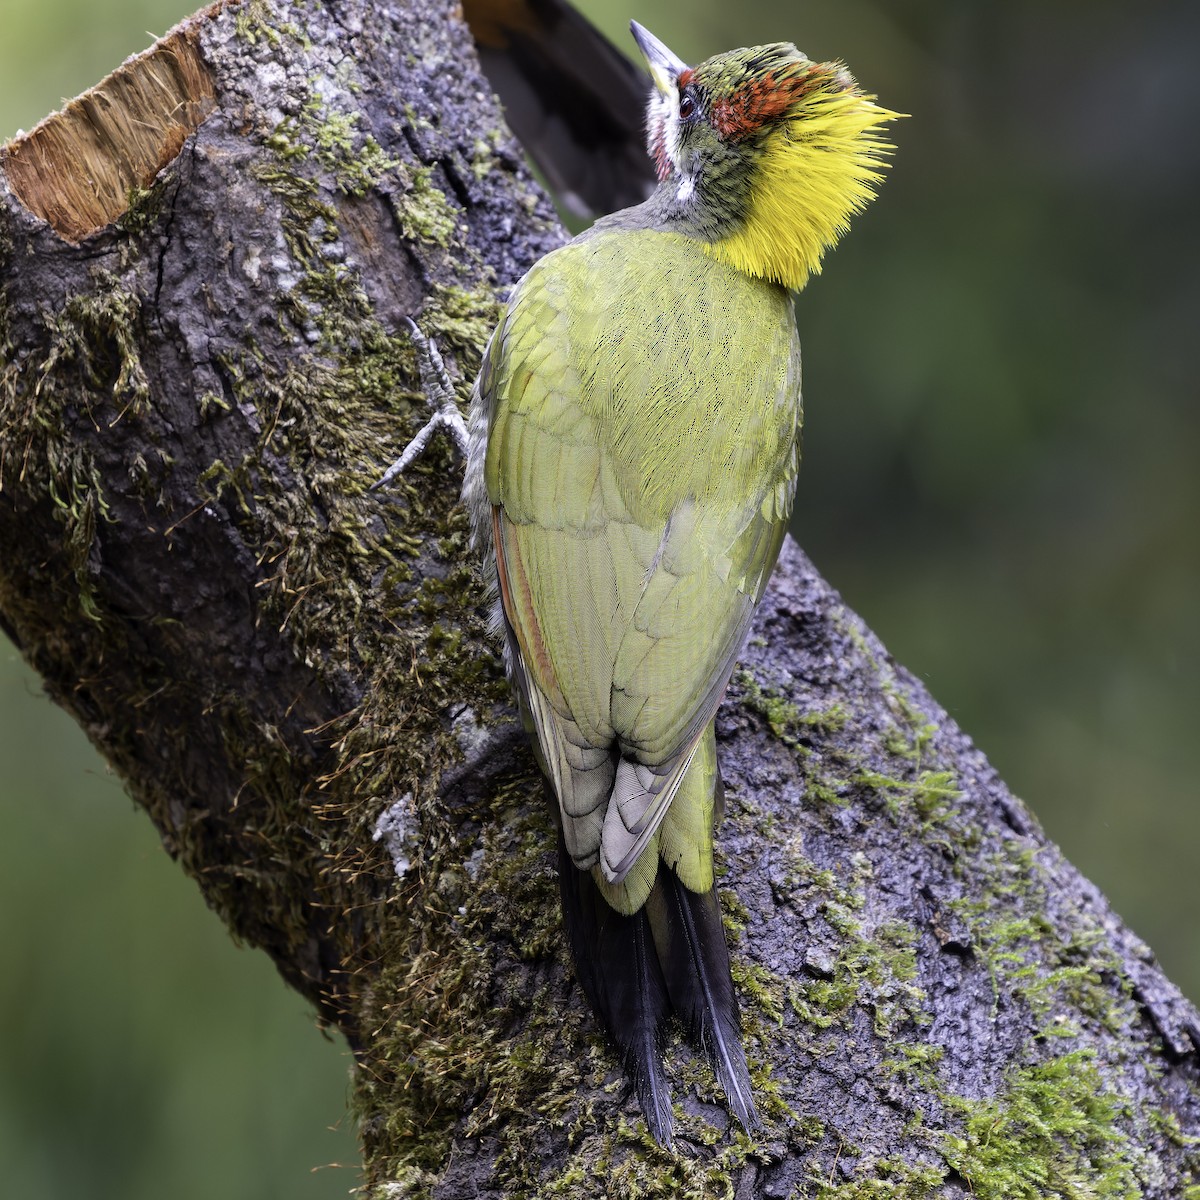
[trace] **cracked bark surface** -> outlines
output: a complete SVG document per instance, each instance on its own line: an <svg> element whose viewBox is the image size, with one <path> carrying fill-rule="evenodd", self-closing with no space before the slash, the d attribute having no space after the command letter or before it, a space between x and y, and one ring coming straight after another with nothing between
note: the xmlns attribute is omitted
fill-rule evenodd
<svg viewBox="0 0 1200 1200"><path fill-rule="evenodd" d="M1200 1019L1096 890L1068 864L969 741L788 543L717 727L728 814L719 832L723 893L764 1135L751 1143L731 1129L707 1068L678 1043L668 1051L682 1154L655 1148L573 982L558 924L553 825L503 685L456 500L461 467L444 448L384 498L366 489L424 416L401 316L415 313L469 381L504 288L564 237L505 130L452 5L436 0L387 7L341 2L211 7L182 32L213 97L164 122L141 170L114 185L128 207L65 225L52 204L35 205L14 144L0 156L0 623L113 765L229 929L262 949L356 1050L354 1091L369 1196L1190 1196L1200 1185ZM46 187L71 173L48 141Z"/></svg>

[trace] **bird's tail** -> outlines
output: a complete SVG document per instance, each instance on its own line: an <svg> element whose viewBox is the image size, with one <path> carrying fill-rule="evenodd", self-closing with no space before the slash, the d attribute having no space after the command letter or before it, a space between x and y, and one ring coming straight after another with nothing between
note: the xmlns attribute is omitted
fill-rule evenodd
<svg viewBox="0 0 1200 1200"><path fill-rule="evenodd" d="M551 189L568 208L579 216L593 216L640 203L654 190L655 174L645 147L644 120L650 80L566 0L507 0L464 0L462 7L486 75L504 103L508 124L547 178Z"/></svg>
<svg viewBox="0 0 1200 1200"><path fill-rule="evenodd" d="M672 1144L672 1097L662 1068L662 1051L668 1019L675 1012L691 1038L709 1058L735 1115L748 1132L759 1126L740 1034L740 1019L715 889L702 894L689 891L667 865L660 861L655 885L645 905L629 917L616 912L604 899L589 872L576 869L560 837L560 883L565 921L580 984L623 1059L651 1132L660 1145Z"/></svg>
<svg viewBox="0 0 1200 1200"><path fill-rule="evenodd" d="M731 1108L747 1132L759 1125L741 1039L740 1018L730 970L729 958L715 887L703 894L690 891L666 865L661 863L656 884L645 907L672 1007L712 1063Z"/></svg>

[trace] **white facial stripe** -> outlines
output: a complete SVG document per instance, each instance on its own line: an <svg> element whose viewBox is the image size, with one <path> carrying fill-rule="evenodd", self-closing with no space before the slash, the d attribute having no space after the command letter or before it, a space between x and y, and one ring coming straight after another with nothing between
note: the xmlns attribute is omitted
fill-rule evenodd
<svg viewBox="0 0 1200 1200"><path fill-rule="evenodd" d="M655 89L648 98L646 121L647 149L655 164L656 170L660 168L661 162L660 156L670 157L666 125L669 114L669 106L665 97Z"/></svg>
<svg viewBox="0 0 1200 1200"><path fill-rule="evenodd" d="M653 154L657 134L661 131L661 144L670 162L673 171L679 172L681 159L680 148L681 121L679 115L680 96L677 88L673 87L667 96L656 89L651 95L647 111L648 141ZM689 181L687 195L691 194L693 183Z"/></svg>
<svg viewBox="0 0 1200 1200"><path fill-rule="evenodd" d="M691 199L693 194L695 185L694 176L690 174L683 174L681 178L677 191L677 201L684 203Z"/></svg>
<svg viewBox="0 0 1200 1200"><path fill-rule="evenodd" d="M667 117L665 130L667 150L674 168L678 171L680 164L680 143L679 92L677 87L673 87L667 99L669 106L669 112Z"/></svg>
<svg viewBox="0 0 1200 1200"><path fill-rule="evenodd" d="M656 90L651 93L648 104L647 124L652 128L660 123L665 123L670 113L670 105L668 99L661 93Z"/></svg>

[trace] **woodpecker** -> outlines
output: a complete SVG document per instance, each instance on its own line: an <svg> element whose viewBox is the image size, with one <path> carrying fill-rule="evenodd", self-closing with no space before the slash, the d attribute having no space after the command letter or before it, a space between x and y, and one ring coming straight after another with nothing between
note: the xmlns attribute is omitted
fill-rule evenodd
<svg viewBox="0 0 1200 1200"><path fill-rule="evenodd" d="M731 1110L748 1133L758 1126L714 877L714 831L724 808L713 721L779 552L790 516L801 449L801 359L792 299L876 190L891 149L881 128L898 115L878 105L839 62L812 62L788 42L738 49L689 67L635 21L631 30L649 68L648 145L659 183L648 200L600 220L573 241L543 257L518 283L486 350L465 428L432 346L413 328L439 413L381 482L387 482L439 423L454 427L467 459L463 495L496 599L510 676L559 816L563 916L580 984L624 1061L652 1135L665 1146L672 1141L672 1100L662 1064L663 1040L673 1015L711 1062Z"/></svg>

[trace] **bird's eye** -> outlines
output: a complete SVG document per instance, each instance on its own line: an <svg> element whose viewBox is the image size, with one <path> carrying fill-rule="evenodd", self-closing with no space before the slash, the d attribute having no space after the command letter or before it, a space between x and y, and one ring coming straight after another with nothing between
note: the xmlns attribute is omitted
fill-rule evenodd
<svg viewBox="0 0 1200 1200"><path fill-rule="evenodd" d="M696 102L693 96L689 93L685 92L680 98L679 105L679 115L682 120L689 120L694 116L696 111Z"/></svg>

